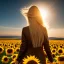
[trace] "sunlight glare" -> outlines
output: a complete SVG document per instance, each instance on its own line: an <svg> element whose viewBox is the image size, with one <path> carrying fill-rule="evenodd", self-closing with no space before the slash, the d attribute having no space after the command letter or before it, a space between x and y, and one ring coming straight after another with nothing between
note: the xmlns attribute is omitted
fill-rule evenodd
<svg viewBox="0 0 64 64"><path fill-rule="evenodd" d="M48 12L47 14L47 10L43 9L40 9L41 15L43 19L46 19Z"/></svg>
<svg viewBox="0 0 64 64"><path fill-rule="evenodd" d="M48 30L49 28L49 26L47 22L48 12L48 10L44 8L45 9L40 8L40 12L44 23L44 25Z"/></svg>

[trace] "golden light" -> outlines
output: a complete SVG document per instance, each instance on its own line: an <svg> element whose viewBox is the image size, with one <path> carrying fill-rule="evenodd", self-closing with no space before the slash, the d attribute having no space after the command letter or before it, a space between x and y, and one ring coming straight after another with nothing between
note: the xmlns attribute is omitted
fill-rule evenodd
<svg viewBox="0 0 64 64"><path fill-rule="evenodd" d="M48 14L48 11L45 9L40 9L41 15L43 19L47 19L46 18Z"/></svg>
<svg viewBox="0 0 64 64"><path fill-rule="evenodd" d="M44 23L44 25L48 30L49 28L49 24L48 26L47 18L49 17L48 14L49 13L47 9L43 8L41 8L39 9Z"/></svg>

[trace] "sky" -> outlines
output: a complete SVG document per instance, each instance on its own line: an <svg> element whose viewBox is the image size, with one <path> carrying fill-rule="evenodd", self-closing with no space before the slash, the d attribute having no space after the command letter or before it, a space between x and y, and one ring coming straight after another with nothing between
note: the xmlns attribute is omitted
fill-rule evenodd
<svg viewBox="0 0 64 64"><path fill-rule="evenodd" d="M21 12L23 8L27 8L32 5L34 5L38 6L39 9L43 9L45 12L42 14L46 13L46 15L44 19L43 17L44 21L45 22L46 22L48 26L47 29L48 27L48 36L51 37L64 37L64 0L0 0L0 36L21 36L22 28L27 25L27 23L25 18L21 13Z"/></svg>

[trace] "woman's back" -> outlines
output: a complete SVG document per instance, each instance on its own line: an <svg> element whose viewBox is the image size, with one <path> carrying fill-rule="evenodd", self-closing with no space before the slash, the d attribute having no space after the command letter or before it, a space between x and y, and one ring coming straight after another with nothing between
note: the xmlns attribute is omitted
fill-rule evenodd
<svg viewBox="0 0 64 64"><path fill-rule="evenodd" d="M26 58L28 58L26 57L31 55L36 57L40 60L40 64L46 64L46 60L45 55L43 49L43 45L45 49L45 50L47 53L48 57L50 61L54 61L52 59L51 52L49 47L49 43L47 38L45 34L44 34L46 39L45 40L42 45L42 47L38 47L34 48L32 42L29 29L29 26L25 27L24 27L22 31L22 45L20 49L21 52L20 52L19 56L20 58L18 59L21 59L21 54L22 52L23 54L22 59ZM43 29L46 34L46 29L45 28ZM23 50L24 50L24 51L23 52ZM22 62L23 62L23 61L22 60Z"/></svg>
<svg viewBox="0 0 64 64"><path fill-rule="evenodd" d="M26 42L22 45L24 45L24 47L28 48L26 49L27 51L24 56L23 58L27 58L27 56L31 56L29 55L37 57L40 61L40 64L43 64L41 63L46 64L46 60L43 49L43 45L42 47L35 47L34 49L32 42L29 29L29 26L28 26L23 28L23 32L25 39L21 39L24 40L21 42ZM21 47L21 49L22 49L22 48Z"/></svg>
<svg viewBox="0 0 64 64"><path fill-rule="evenodd" d="M27 26L23 28L25 34L26 40L26 41L28 44L29 49L31 47L33 47L32 41L30 33L29 26ZM42 34L43 32L43 38L42 38L44 41L44 36L46 31L44 30L46 30L44 26L42 29L43 30ZM42 47L41 45L40 47ZM43 45L43 42L42 43ZM38 45L39 45L39 44L38 43Z"/></svg>
<svg viewBox="0 0 64 64"><path fill-rule="evenodd" d="M36 6L32 6L29 10L27 16L29 24L29 26L23 28L22 31L22 43L20 47L20 51L18 57L18 59L19 63L22 59L27 58L27 56L31 56L30 55L34 56L35 54L35 58L36 57L40 60L40 64L46 64L46 59L44 54L43 47L44 45L44 48L47 54L50 61L53 62L52 56L51 53L49 46L48 36L46 28L43 26L43 21L38 8ZM22 63L23 64L24 60L23 59ZM27 62L26 64L28 64ZM30 57L28 57L28 58L29 58ZM37 64L37 63L36 62L36 64Z"/></svg>

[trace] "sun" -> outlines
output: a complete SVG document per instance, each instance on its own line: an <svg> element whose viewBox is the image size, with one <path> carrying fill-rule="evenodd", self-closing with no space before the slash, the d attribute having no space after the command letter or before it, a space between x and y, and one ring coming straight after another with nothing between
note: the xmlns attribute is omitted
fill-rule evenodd
<svg viewBox="0 0 64 64"><path fill-rule="evenodd" d="M46 19L48 12L46 9L40 9L40 12L43 19Z"/></svg>
<svg viewBox="0 0 64 64"><path fill-rule="evenodd" d="M44 24L44 25L48 30L49 28L49 26L47 20L49 13L47 9L43 8L39 8L41 14Z"/></svg>

